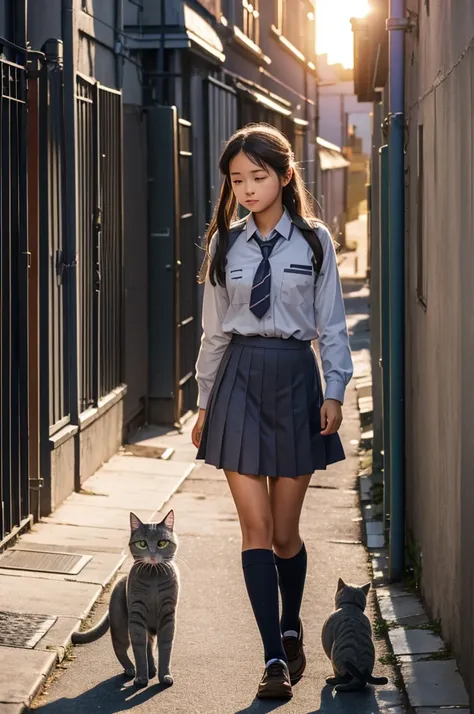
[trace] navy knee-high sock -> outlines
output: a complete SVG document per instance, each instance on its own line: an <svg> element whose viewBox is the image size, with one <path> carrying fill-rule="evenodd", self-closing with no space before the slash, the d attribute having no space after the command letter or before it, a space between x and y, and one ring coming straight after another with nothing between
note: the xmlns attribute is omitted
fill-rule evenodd
<svg viewBox="0 0 474 714"><path fill-rule="evenodd" d="M286 559L275 555L275 560L278 572L280 589L282 601L282 610L281 629L282 633L291 630L295 631L299 633L299 616L302 600L306 576L307 566L307 554L304 542L301 549L294 557Z"/></svg>
<svg viewBox="0 0 474 714"><path fill-rule="evenodd" d="M242 563L245 581L249 597L263 642L265 657L265 662L275 658L287 660L282 644L279 617L278 580L273 551L268 549L253 549L242 552Z"/></svg>

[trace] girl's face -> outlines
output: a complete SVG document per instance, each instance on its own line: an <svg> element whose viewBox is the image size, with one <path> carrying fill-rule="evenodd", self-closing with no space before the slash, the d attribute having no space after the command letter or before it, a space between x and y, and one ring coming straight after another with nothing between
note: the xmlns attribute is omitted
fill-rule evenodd
<svg viewBox="0 0 474 714"><path fill-rule="evenodd" d="M240 151L230 162L230 178L233 191L237 201L251 212L258 213L267 209L277 201L281 199L282 188L288 184L291 179L291 172L283 179L269 166L262 168L253 162L244 152Z"/></svg>

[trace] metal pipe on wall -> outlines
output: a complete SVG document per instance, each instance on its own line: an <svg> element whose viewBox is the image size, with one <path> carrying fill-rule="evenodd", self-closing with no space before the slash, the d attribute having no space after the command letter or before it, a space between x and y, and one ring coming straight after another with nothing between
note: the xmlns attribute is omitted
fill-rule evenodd
<svg viewBox="0 0 474 714"><path fill-rule="evenodd" d="M405 486L404 482L405 454L404 315L404 125L404 35L407 24L405 13L405 0L390 0L390 16L386 26L389 32L389 105L390 127L389 152L389 267L390 271L389 292L389 333L390 355L389 383L390 397L390 484L391 490L390 509L389 575L391 580L399 580L403 578L405 546Z"/></svg>
<svg viewBox="0 0 474 714"><path fill-rule="evenodd" d="M380 201L380 169L379 154L382 141L382 133L381 129L383 108L380 101L375 101L373 107L371 184L370 185L370 257L371 323L372 379L373 413L373 469L375 473L380 473L383 466L383 424L382 401L382 378L380 361L381 355L381 279L380 275L381 261Z"/></svg>
<svg viewBox="0 0 474 714"><path fill-rule="evenodd" d="M114 20L115 28L115 45L114 49L115 57L115 83L116 89L121 90L123 86L123 68L125 60L122 54L123 22L123 0L115 0L115 16Z"/></svg>
<svg viewBox="0 0 474 714"><path fill-rule="evenodd" d="M384 471L383 481L384 485L384 530L387 540L390 536L390 508L391 498L390 475L390 376L389 311L390 279L389 230L388 220L389 216L388 201L389 179L389 168L388 157L389 147L385 144L380 149L380 220L381 262L380 273L381 291L380 295L381 303L381 356L382 380L383 430L383 437L384 455L383 459Z"/></svg>

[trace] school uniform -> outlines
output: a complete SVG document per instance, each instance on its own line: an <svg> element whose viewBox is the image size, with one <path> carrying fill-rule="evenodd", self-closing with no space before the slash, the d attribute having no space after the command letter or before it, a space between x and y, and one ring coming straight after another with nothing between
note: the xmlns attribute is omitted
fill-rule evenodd
<svg viewBox="0 0 474 714"><path fill-rule="evenodd" d="M326 386L325 397L344 402L345 388L353 373L343 300L334 247L329 232L321 225L318 230L324 256L320 273L315 275L312 249L285 209L280 221L265 240L259 233L252 213L243 223L241 232L227 253L226 284L213 286L207 278L204 290L202 322L203 330L201 346L196 366L196 374L199 390L198 406L207 410L197 458L217 467L245 474L273 477L294 477L313 473L345 458L339 435L321 436L320 410L324 399L319 369L310 343L318 338ZM266 241L275 243L268 258L271 270L255 287L254 278L262 262ZM210 251L212 256L216 248L217 234L211 241ZM256 314L262 305L266 311L262 317Z"/></svg>

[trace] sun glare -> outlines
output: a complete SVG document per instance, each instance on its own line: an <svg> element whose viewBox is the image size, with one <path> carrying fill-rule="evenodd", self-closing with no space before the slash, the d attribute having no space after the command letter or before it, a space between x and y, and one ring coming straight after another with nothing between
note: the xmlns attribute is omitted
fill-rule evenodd
<svg viewBox="0 0 474 714"><path fill-rule="evenodd" d="M328 54L329 63L340 63L349 68L353 66L353 35L350 20L355 17L359 18L364 17L370 12L369 0L320 0L317 4L317 54Z"/></svg>

